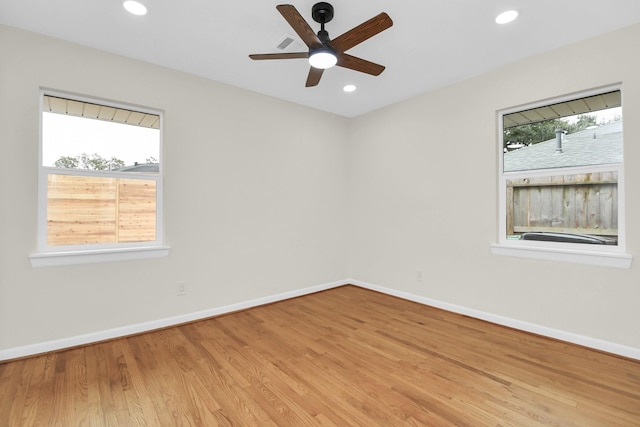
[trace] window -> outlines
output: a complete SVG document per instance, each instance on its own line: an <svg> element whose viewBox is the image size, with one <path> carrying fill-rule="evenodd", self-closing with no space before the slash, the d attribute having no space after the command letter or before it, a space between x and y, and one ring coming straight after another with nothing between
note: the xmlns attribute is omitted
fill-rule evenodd
<svg viewBox="0 0 640 427"><path fill-rule="evenodd" d="M498 254L623 267L630 267L630 257L624 253L624 181L622 94L619 86L499 112L500 137L499 182L500 223L498 244L493 246L493 252Z"/></svg>
<svg viewBox="0 0 640 427"><path fill-rule="evenodd" d="M38 220L38 252L30 256L35 266L93 262L167 255L167 248L162 245L162 173L161 132L162 116L159 112L70 96L52 92L43 92L41 98L41 153L39 165Z"/></svg>

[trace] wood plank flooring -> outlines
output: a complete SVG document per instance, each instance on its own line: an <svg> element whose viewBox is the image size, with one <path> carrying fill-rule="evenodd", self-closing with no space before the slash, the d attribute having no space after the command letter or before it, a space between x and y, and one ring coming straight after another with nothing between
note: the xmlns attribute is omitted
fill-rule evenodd
<svg viewBox="0 0 640 427"><path fill-rule="evenodd" d="M393 426L640 426L640 362L536 336L351 286L343 287L169 329L0 364L0 426Z"/></svg>

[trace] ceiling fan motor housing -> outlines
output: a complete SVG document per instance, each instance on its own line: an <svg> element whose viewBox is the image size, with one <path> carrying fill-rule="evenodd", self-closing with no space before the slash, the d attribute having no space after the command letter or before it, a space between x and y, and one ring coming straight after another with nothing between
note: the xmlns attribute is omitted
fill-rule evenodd
<svg viewBox="0 0 640 427"><path fill-rule="evenodd" d="M332 5L326 2L320 2L315 4L312 8L312 17L317 23L323 24L331 21L334 15L334 10Z"/></svg>

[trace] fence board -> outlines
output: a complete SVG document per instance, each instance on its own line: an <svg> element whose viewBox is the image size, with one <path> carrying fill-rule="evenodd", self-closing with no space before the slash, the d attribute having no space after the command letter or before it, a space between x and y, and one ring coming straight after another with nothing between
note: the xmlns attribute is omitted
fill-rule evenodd
<svg viewBox="0 0 640 427"><path fill-rule="evenodd" d="M134 242L155 240L156 236L156 186L154 181L132 180L121 179L119 185L120 196L119 199L119 238L121 242Z"/></svg>
<svg viewBox="0 0 640 427"><path fill-rule="evenodd" d="M604 172L516 179L507 181L507 233L511 235L531 231L549 231L612 236L617 235L617 172Z"/></svg>
<svg viewBox="0 0 640 427"><path fill-rule="evenodd" d="M151 180L93 177L50 174L48 178L47 223L47 242L49 246L147 241L156 240L156 182Z"/></svg>

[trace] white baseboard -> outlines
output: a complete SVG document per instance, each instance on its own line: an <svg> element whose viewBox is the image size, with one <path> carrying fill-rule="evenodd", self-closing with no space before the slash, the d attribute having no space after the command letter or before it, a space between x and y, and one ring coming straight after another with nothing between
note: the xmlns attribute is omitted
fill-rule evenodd
<svg viewBox="0 0 640 427"><path fill-rule="evenodd" d="M125 326L72 337L64 338L0 351L0 361L21 358L54 351L75 347L150 331L203 319L293 298L345 285L350 282L343 280L314 286L241 302L197 312L189 313L162 319Z"/></svg>
<svg viewBox="0 0 640 427"><path fill-rule="evenodd" d="M348 280L347 282L363 288L372 290L415 302L486 321L496 324L575 344L634 359L640 360L640 349L622 345L598 339L552 328L469 308L400 291L356 280Z"/></svg>
<svg viewBox="0 0 640 427"><path fill-rule="evenodd" d="M350 284L404 299L497 324L615 354L633 359L640 360L640 349L631 347L547 327L478 310L408 293L356 280L352 279L333 282L282 293L206 310L102 331L29 345L0 351L0 361L16 359L79 346L141 333L212 317L301 296Z"/></svg>

